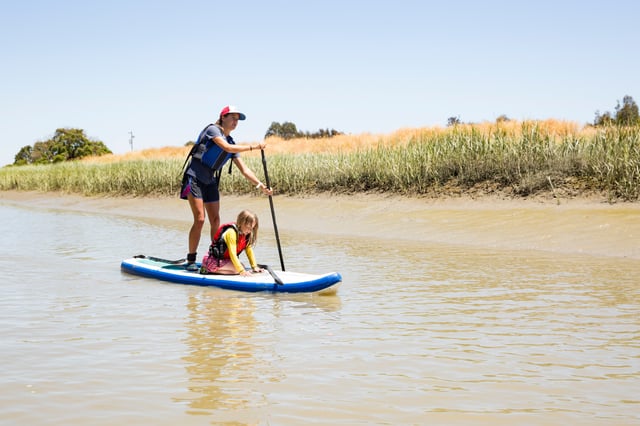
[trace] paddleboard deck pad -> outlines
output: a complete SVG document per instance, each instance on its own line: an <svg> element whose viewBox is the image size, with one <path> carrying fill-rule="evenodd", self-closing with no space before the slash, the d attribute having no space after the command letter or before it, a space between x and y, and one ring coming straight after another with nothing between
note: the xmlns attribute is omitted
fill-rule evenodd
<svg viewBox="0 0 640 426"><path fill-rule="evenodd" d="M287 271L274 271L266 265L259 265L266 269L261 273L254 273L249 276L233 275L201 274L197 271L188 271L185 267L185 263L181 260L175 261L163 259L151 256L139 255L121 261L121 269L125 272L132 274L179 284L209 286L232 290L251 292L320 293L334 293L342 280L341 274L335 272L320 274L311 274Z"/></svg>

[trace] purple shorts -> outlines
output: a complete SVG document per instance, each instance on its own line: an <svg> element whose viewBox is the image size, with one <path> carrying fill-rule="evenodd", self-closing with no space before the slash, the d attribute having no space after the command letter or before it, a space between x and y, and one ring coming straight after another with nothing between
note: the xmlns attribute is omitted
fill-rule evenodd
<svg viewBox="0 0 640 426"><path fill-rule="evenodd" d="M214 180L211 184L203 184L193 177L186 174L183 180L180 195L180 199L188 199L188 195L191 194L194 198L201 199L206 203L213 202L218 202L220 199L218 181Z"/></svg>

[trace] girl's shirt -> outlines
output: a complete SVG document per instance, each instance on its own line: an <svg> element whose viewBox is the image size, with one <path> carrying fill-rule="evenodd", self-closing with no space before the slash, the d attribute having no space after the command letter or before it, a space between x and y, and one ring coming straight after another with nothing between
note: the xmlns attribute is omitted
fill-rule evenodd
<svg viewBox="0 0 640 426"><path fill-rule="evenodd" d="M233 264L237 272L240 273L244 270L244 268L239 259L237 253L237 244L236 231L232 228L228 228L222 236L227 246L229 257ZM245 249L246 254L252 269L256 269L257 267L253 251L251 245L247 245Z"/></svg>

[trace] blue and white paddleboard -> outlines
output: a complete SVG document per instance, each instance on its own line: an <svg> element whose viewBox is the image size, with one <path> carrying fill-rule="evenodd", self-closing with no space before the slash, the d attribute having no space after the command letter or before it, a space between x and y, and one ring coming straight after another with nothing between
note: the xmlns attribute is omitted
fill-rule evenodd
<svg viewBox="0 0 640 426"><path fill-rule="evenodd" d="M139 255L122 261L121 269L125 272L145 277L152 278L179 284L210 286L232 290L251 292L322 293L335 293L342 279L341 275L336 272L321 274L310 274L286 271L274 271L270 268L261 273L254 273L249 276L206 274L186 270L184 264L180 264L176 261L172 261L149 256Z"/></svg>

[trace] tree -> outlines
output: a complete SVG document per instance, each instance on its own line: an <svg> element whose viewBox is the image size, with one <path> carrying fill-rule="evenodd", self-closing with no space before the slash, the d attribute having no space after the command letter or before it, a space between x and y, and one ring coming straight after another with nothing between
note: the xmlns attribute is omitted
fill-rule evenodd
<svg viewBox="0 0 640 426"><path fill-rule="evenodd" d="M313 133L307 131L303 133L299 132L301 137L304 137L309 139L313 139L330 138L343 134L343 133L338 131L334 129L330 129L320 129Z"/></svg>
<svg viewBox="0 0 640 426"><path fill-rule="evenodd" d="M452 116L448 118L447 122L447 126L449 127L461 124L461 120L460 120L459 116Z"/></svg>
<svg viewBox="0 0 640 426"><path fill-rule="evenodd" d="M640 118L638 106L635 102L631 96L627 95L623 97L623 104L621 108L619 100L616 107L616 123L619 125L631 126L640 124Z"/></svg>
<svg viewBox="0 0 640 426"><path fill-rule="evenodd" d="M272 122L271 126L270 126L265 135L265 138L276 136L286 140L296 138L302 135L299 133L295 124L291 122L285 122L281 124L277 122Z"/></svg>
<svg viewBox="0 0 640 426"><path fill-rule="evenodd" d="M34 143L33 148L31 155L31 159L28 163L37 164L42 164L51 163L53 158L52 150L50 148L51 140L47 141L41 141Z"/></svg>
<svg viewBox="0 0 640 426"><path fill-rule="evenodd" d="M25 146L16 155L14 159L14 165L33 164L45 164L78 159L89 156L97 156L112 153L101 141L95 140L89 140L82 129L66 128L58 128L51 139L34 143L33 147Z"/></svg>
<svg viewBox="0 0 640 426"><path fill-rule="evenodd" d="M596 111L594 121L594 126L599 126L610 125L614 123L614 119L609 111L606 111L602 114L599 113L599 111Z"/></svg>
<svg viewBox="0 0 640 426"><path fill-rule="evenodd" d="M615 115L612 115L608 110L601 114L597 110L596 112L594 122L594 126L610 125L613 124L624 126L640 125L640 116L638 106L631 96L627 95L623 97L622 107L618 100L615 110Z"/></svg>
<svg viewBox="0 0 640 426"><path fill-rule="evenodd" d="M299 138L317 139L318 138L329 138L343 134L343 133L333 129L320 129L316 132L312 133L299 131L294 123L290 122L285 122L281 124L277 122L272 122L269 128L265 134L265 138L276 136L286 140L290 139Z"/></svg>
<svg viewBox="0 0 640 426"><path fill-rule="evenodd" d="M292 139L296 138L300 135L295 124L291 122L284 122L281 126L281 134L280 136L284 139Z"/></svg>
<svg viewBox="0 0 640 426"><path fill-rule="evenodd" d="M22 147L19 152L15 155L14 160L14 165L25 165L30 163L32 157L33 147L29 145Z"/></svg>
<svg viewBox="0 0 640 426"><path fill-rule="evenodd" d="M272 122L270 126L265 134L265 138L271 137L274 136L280 136L281 132L281 124L277 122Z"/></svg>

